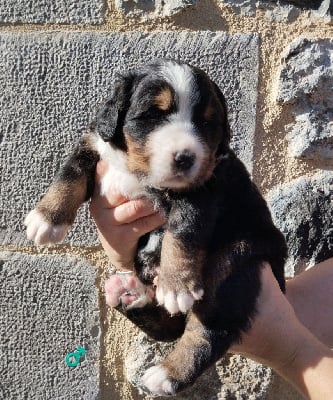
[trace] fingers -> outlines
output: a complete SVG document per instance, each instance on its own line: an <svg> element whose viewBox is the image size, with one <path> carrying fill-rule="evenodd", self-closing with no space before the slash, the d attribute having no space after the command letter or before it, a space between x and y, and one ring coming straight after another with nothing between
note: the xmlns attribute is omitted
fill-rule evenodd
<svg viewBox="0 0 333 400"><path fill-rule="evenodd" d="M98 162L96 169L96 180L97 186L94 195L90 204L90 211L97 224L98 228L102 231L104 231L104 226L114 227L132 223L138 221L136 224L129 228L129 232L141 234L146 233L155 228L163 224L163 219L159 217L151 202L143 198L129 200L117 192L107 192L103 195L100 195L98 186L101 179L108 169L108 163L102 160Z"/></svg>
<svg viewBox="0 0 333 400"><path fill-rule="evenodd" d="M142 217L151 211L150 204L148 208L144 208L137 212L137 208L125 207L118 206L114 209L99 209L92 213L97 227L100 239L104 249L114 265L126 268L133 263L138 241L141 236L163 225L165 221L159 213L156 213ZM115 215L114 211L121 207L121 210Z"/></svg>
<svg viewBox="0 0 333 400"><path fill-rule="evenodd" d="M157 212L157 213L151 215L137 220L127 226L127 229L132 232L134 236L139 236L139 237L160 227L165 223L165 219L164 218L161 214Z"/></svg>
<svg viewBox="0 0 333 400"><path fill-rule="evenodd" d="M163 225L165 221L163 217L157 212L152 213L153 208L149 203L139 204L135 199L112 209L102 209L91 211L96 224L100 232L105 236L116 234L122 236L125 241L127 236L137 238Z"/></svg>
<svg viewBox="0 0 333 400"><path fill-rule="evenodd" d="M90 204L90 211L95 221L101 242L104 249L114 265L118 267L129 268L133 263L138 241L141 236L163 225L165 221L161 215L155 210L151 202L143 198L129 200L117 192L108 191L101 195L100 184L102 178L108 170L108 163L104 161L99 161L96 168L96 184L95 191ZM109 302L112 303L112 298Z"/></svg>
<svg viewBox="0 0 333 400"><path fill-rule="evenodd" d="M103 221L107 216L108 224L117 226L124 224L128 224L136 220L157 213L151 202L143 198L134 199L130 201L118 192L113 191L109 191L102 195L100 195L100 182L102 178L107 171L108 167L108 163L102 160L97 163L96 172L96 185L94 194L90 206L90 210L94 218ZM112 212L102 212L105 210L112 210Z"/></svg>
<svg viewBox="0 0 333 400"><path fill-rule="evenodd" d="M110 217L112 217L112 221L109 222L114 224L112 225L117 225L128 224L137 220L151 215L156 213L152 204L148 201L144 199L137 199L128 201L114 208L112 213L110 213Z"/></svg>

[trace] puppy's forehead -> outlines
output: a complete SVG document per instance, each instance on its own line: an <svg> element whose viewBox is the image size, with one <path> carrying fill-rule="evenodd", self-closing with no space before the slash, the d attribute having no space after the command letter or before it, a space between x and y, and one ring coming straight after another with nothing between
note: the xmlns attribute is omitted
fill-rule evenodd
<svg viewBox="0 0 333 400"><path fill-rule="evenodd" d="M188 94L196 91L195 88L195 83L194 74L192 69L189 65L185 64L179 64L175 62L171 61L164 61L159 63L146 66L143 70L143 79L145 83L157 81L163 81L171 86L175 91L180 92L184 92Z"/></svg>
<svg viewBox="0 0 333 400"><path fill-rule="evenodd" d="M184 64L178 64L171 62L167 62L161 65L160 68L161 77L172 87L177 94L179 101L179 106L180 110L188 107L189 103L195 103L199 98L199 89L196 83L193 72L192 68L188 65Z"/></svg>
<svg viewBox="0 0 333 400"><path fill-rule="evenodd" d="M167 82L178 92L183 92L188 94L194 92L195 92L195 83L193 73L191 67L185 64L178 64L170 62L166 62L160 66L160 73L162 78Z"/></svg>
<svg viewBox="0 0 333 400"><path fill-rule="evenodd" d="M148 65L142 70L142 74L135 89L132 99L136 105L140 105L140 107L147 107L150 103L165 111L173 110L172 118L190 120L193 113L194 107L203 107L210 102L212 92L210 81L204 72L187 64L182 64L172 61L166 61L164 60L159 63Z"/></svg>

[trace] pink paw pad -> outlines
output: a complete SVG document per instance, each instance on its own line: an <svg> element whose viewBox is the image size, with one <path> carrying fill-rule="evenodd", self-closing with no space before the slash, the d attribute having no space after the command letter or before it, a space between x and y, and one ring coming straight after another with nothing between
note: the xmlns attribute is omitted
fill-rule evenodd
<svg viewBox="0 0 333 400"><path fill-rule="evenodd" d="M152 301L154 296L154 291L151 287L143 285L141 282L134 274L131 270L127 272L117 271L105 282L105 289L106 303L111 307L115 307L121 304L126 309L139 308L144 306Z"/></svg>

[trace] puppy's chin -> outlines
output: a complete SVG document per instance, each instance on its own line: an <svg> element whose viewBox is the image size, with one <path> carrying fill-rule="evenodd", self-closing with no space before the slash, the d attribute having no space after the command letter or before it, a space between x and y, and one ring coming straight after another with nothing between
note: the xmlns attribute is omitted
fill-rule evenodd
<svg viewBox="0 0 333 400"><path fill-rule="evenodd" d="M147 186L163 189L180 190L184 190L195 187L203 185L212 175L210 171L205 170L203 174L201 170L194 173L185 174L179 173L171 173L167 175L160 176L152 175L146 177L144 184Z"/></svg>
<svg viewBox="0 0 333 400"><path fill-rule="evenodd" d="M175 176L160 182L158 186L164 189L172 189L179 190L188 188L192 186L193 186L193 182L190 180L183 177L182 178L178 177Z"/></svg>

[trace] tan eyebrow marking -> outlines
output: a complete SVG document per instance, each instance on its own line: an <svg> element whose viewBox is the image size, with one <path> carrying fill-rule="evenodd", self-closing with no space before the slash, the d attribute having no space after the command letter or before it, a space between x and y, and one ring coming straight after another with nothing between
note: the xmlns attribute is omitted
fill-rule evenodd
<svg viewBox="0 0 333 400"><path fill-rule="evenodd" d="M173 100L172 92L171 92L170 88L166 87L167 88L163 88L154 98L154 104L160 109L164 111L167 111L171 107Z"/></svg>

